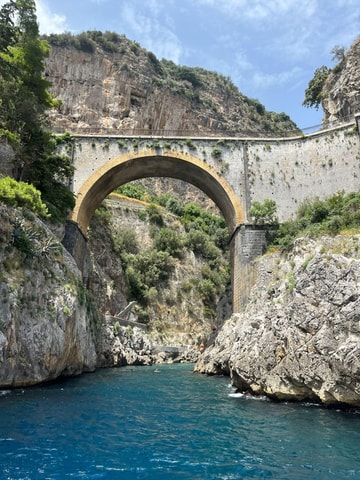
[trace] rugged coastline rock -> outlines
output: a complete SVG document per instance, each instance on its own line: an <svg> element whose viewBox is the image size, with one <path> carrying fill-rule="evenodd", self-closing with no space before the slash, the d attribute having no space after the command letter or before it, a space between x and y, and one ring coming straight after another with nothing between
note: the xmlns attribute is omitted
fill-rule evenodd
<svg viewBox="0 0 360 480"><path fill-rule="evenodd" d="M176 346L156 345L144 328L135 325L131 325L131 320L127 326L120 325L116 318L105 315L105 320L102 326L101 334L99 338L99 347L98 367L109 368L130 365L149 365L167 363L194 363L198 358L199 354L199 350L191 346L184 347L180 346Z"/></svg>
<svg viewBox="0 0 360 480"><path fill-rule="evenodd" d="M32 214L24 215L18 210L0 205L1 234L0 239L0 261L1 265L0 286L1 301L0 306L0 386L4 388L26 386L56 379L60 376L75 375L95 369L97 362L95 339L97 324L96 313L92 311L78 270L73 259L46 226Z"/></svg>
<svg viewBox="0 0 360 480"><path fill-rule="evenodd" d="M41 221L31 213L0 205L0 221L2 226L0 238L0 293L2 300L0 304L0 388L11 388L24 387L51 381L63 376L72 376L104 367L116 367L126 365L147 365L177 362L195 362L199 352L189 344L187 348L157 345L144 328L130 325L122 326L115 317L105 316L90 290L85 288L81 274L73 259L63 247L56 235Z"/></svg>
<svg viewBox="0 0 360 480"><path fill-rule="evenodd" d="M360 235L351 237L339 236L334 238L326 237L317 242L307 239L298 240L294 249L286 258L274 253L258 259L254 266L257 272L257 281L250 300L244 311L231 317L202 355L196 365L195 371L210 374L230 374L233 386L240 391L258 395L265 395L276 400L303 400L318 401L326 405L341 404L360 407L360 257L358 248Z"/></svg>

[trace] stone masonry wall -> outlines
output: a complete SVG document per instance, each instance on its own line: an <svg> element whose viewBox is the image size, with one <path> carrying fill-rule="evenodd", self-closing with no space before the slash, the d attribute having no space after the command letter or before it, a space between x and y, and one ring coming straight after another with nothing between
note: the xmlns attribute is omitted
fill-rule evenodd
<svg viewBox="0 0 360 480"><path fill-rule="evenodd" d="M263 254L266 246L266 242L267 228L263 226L249 225L242 224L237 230L231 241L232 275L233 299L233 312L240 312L243 305L247 302L250 292L255 280L253 264L255 258Z"/></svg>
<svg viewBox="0 0 360 480"><path fill-rule="evenodd" d="M280 222L289 219L304 200L312 200L316 197L324 199L342 190L346 192L359 191L360 185L360 149L359 134L353 124L340 128L326 131L300 138L265 141L253 141L248 143L248 185L250 199L262 202L266 199L272 199L276 201Z"/></svg>
<svg viewBox="0 0 360 480"><path fill-rule="evenodd" d="M276 202L279 220L283 221L291 218L303 201L314 197L325 198L343 189L346 193L359 190L360 182L360 139L355 122L336 128L301 137L276 139L198 139L165 138L159 139L148 138L96 137L76 137L74 156L76 170L73 182L74 193L77 193L86 180L95 172L102 168L108 161L132 151L139 152L156 146L160 163L162 155L171 156L171 151L188 153L200 159L216 170L232 188L242 204L246 217L252 202L272 199Z"/></svg>

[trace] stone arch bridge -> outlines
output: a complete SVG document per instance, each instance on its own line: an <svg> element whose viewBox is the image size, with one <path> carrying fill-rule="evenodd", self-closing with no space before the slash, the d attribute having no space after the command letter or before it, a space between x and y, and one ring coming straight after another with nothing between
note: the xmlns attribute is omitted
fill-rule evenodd
<svg viewBox="0 0 360 480"><path fill-rule="evenodd" d="M94 212L108 194L121 185L137 179L148 177L170 177L183 180L197 186L214 201L226 220L231 236L231 248L233 311L238 312L245 301L251 287L252 270L251 265L253 259L264 251L266 231L264 227L252 225L249 210L252 202L271 199L276 202L279 221L290 219L304 200L317 197L325 198L341 190L346 192L359 191L360 183L360 141L359 132L360 114L354 120L340 126L308 135L288 138L235 138L156 136L88 135L74 135L72 154L75 171L70 187L76 196L76 204L67 225L64 241L66 247L74 257L86 278L86 236L89 223Z"/></svg>

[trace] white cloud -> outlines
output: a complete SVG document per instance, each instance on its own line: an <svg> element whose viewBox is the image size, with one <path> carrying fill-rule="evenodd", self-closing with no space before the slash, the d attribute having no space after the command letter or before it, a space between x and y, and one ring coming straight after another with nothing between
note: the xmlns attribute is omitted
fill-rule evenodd
<svg viewBox="0 0 360 480"><path fill-rule="evenodd" d="M235 63L237 69L241 71L245 71L245 72L253 69L254 68L252 63L244 51L237 51L235 55L235 59L234 63Z"/></svg>
<svg viewBox="0 0 360 480"><path fill-rule="evenodd" d="M126 4L122 11L122 18L134 33L135 38L142 46L151 51L159 58L172 59L175 63L179 63L180 58L183 53L183 49L179 40L171 27L172 21L165 16L159 20L161 13L160 3L155 0L153 0L147 5L149 14L144 13L140 14L138 10L130 3ZM147 10L144 7L143 12Z"/></svg>
<svg viewBox="0 0 360 480"><path fill-rule="evenodd" d="M58 33L62 32L66 30L66 18L65 16L52 13L44 0L35 0L36 8L36 14L39 25L40 33L44 34L53 33ZM10 0L0 0L0 7L9 1Z"/></svg>
<svg viewBox="0 0 360 480"><path fill-rule="evenodd" d="M273 18L289 14L293 19L298 15L305 18L313 14L317 6L318 2L317 0L304 0L300 2L297 0L214 0L193 0L194 3L215 8L227 15L240 19L249 20L260 22L266 19L272 20Z"/></svg>
<svg viewBox="0 0 360 480"><path fill-rule="evenodd" d="M246 92L269 92L278 90L283 88L289 91L295 88L299 81L299 78L303 76L303 68L297 65L291 66L284 64L272 67L271 62L266 64L261 65L257 60L253 61L251 55L249 56L242 51L238 51L233 58L233 64L222 66L224 71L229 71L233 80L239 87L241 91ZM258 95L253 93L256 97Z"/></svg>
<svg viewBox="0 0 360 480"><path fill-rule="evenodd" d="M55 33L60 33L66 30L66 16L56 14L51 12L49 8L43 0L36 0L37 18L38 20L40 33L44 34Z"/></svg>
<svg viewBox="0 0 360 480"><path fill-rule="evenodd" d="M291 83L298 78L301 71L300 67L295 67L290 70L274 73L266 73L259 71L254 72L251 77L253 85L257 88L262 89L267 89L275 87L277 88L282 87Z"/></svg>

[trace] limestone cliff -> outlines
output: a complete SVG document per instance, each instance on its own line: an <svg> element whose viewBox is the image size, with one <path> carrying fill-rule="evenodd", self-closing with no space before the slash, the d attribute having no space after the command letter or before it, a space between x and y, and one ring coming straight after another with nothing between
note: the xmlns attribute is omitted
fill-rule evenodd
<svg viewBox="0 0 360 480"><path fill-rule="evenodd" d="M0 324L0 388L24 387L54 380L62 376L73 376L102 367L110 367L131 364L150 364L165 361L194 361L194 349L183 349L168 352L158 347L158 343L142 329L135 326L123 327L116 319L104 315L103 306L113 305L119 310L125 301L123 293L126 289L120 264L115 269L113 263L107 265L113 277L108 278L106 268L101 269L97 261L101 255L106 263L116 261L116 257L98 250L92 282L88 289L84 286L82 276L73 259L48 227L31 213L0 204L1 233L0 238Z"/></svg>
<svg viewBox="0 0 360 480"><path fill-rule="evenodd" d="M360 35L353 43L349 49L345 54L344 58L330 73L322 90L322 105L325 115L324 120L330 122L341 120L360 112Z"/></svg>
<svg viewBox="0 0 360 480"><path fill-rule="evenodd" d="M0 205L1 234L0 239L0 293L2 299L0 303L0 387L26 386L55 379L62 375L75 375L95 368L97 360L95 341L97 326L96 312L92 309L75 262L44 224L31 214L24 215L18 210Z"/></svg>
<svg viewBox="0 0 360 480"><path fill-rule="evenodd" d="M306 239L298 240L292 253L285 257L275 253L258 259L254 264L257 280L250 300L244 311L230 318L197 363L196 371L214 374L225 373L231 375L232 383L240 392L262 395L281 400L304 400L319 401L329 405L337 403L360 407L360 259L358 246L360 235L351 237L339 236L334 238L326 237L317 242Z"/></svg>
<svg viewBox="0 0 360 480"><path fill-rule="evenodd" d="M63 103L58 112L50 112L51 121L57 130L102 132L119 130L128 134L134 130L138 134L164 130L170 133L181 132L185 135L215 132L225 132L235 134L277 133L297 129L295 125L286 114L266 111L265 107L256 100L247 98L239 92L231 80L216 73L202 69L177 66L172 62L164 60L159 61L154 55L122 35L97 32L88 32L76 37L66 34L47 37L51 47L50 55L46 62L46 77L52 84L51 93Z"/></svg>

